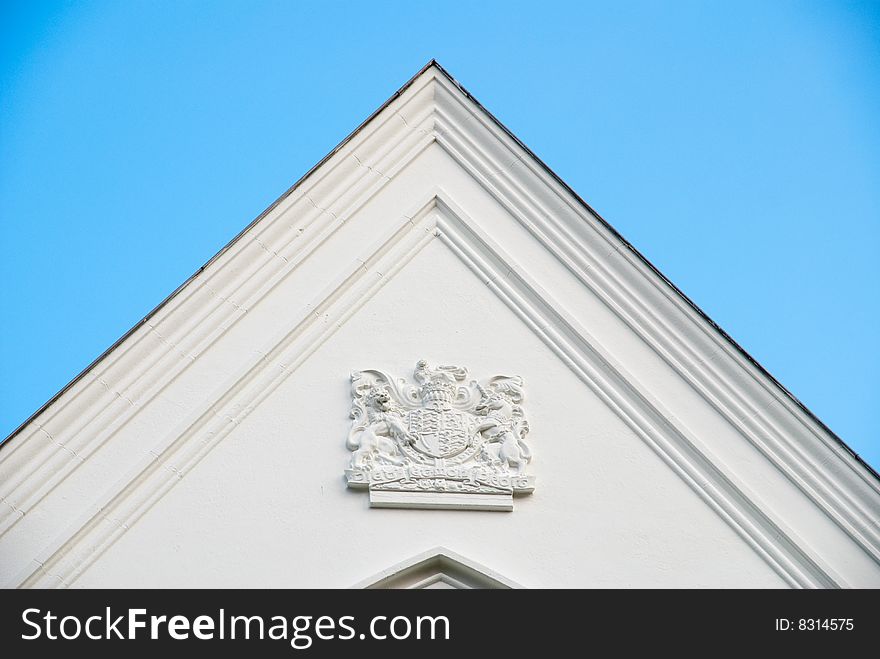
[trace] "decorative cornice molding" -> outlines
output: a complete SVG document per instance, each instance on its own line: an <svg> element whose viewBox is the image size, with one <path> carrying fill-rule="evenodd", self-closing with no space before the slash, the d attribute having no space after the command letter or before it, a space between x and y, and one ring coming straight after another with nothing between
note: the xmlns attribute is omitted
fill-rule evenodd
<svg viewBox="0 0 880 659"><path fill-rule="evenodd" d="M210 451L361 305L362 305L430 240L440 239L558 355L560 359L643 439L695 492L726 521L793 587L834 587L848 584L793 540L709 461L695 446L695 442L643 396L591 344L589 335L511 259L489 240L445 195L432 197L419 212L407 216L392 234L351 264L343 276L303 309L303 322L274 341L264 355L221 386L209 399L214 403L196 411L161 443L165 448L153 454L112 488L88 519L80 519L16 581L25 587L69 586L100 554L109 547Z"/></svg>
<svg viewBox="0 0 880 659"><path fill-rule="evenodd" d="M828 433L793 404L788 394L744 357L717 328L711 325L632 249L621 249L621 239L537 164L530 161L529 155L489 118L473 111L449 83L440 82L445 91L436 93L438 143L567 268L643 339L734 427L779 468L862 546L876 561L880 563L880 521L876 515L880 499L880 482L840 446ZM671 328L667 318L688 319Z"/></svg>
<svg viewBox="0 0 880 659"><path fill-rule="evenodd" d="M306 180L294 193L276 202L265 222L253 225L253 235L233 243L200 277L174 297L68 391L0 450L0 503L0 537L87 458L137 416L138 412L153 400L290 274L342 225L387 184L390 176L403 168L434 142L431 80L413 86L394 108L394 115L372 130L348 142L313 179ZM50 441L28 441L43 436Z"/></svg>
<svg viewBox="0 0 880 659"><path fill-rule="evenodd" d="M833 587L847 584L817 557L808 555L808 550L800 547L701 452L694 438L662 408L656 400L649 400L598 345L588 332L556 301L534 281L525 268L516 263L485 235L459 210L452 210L450 202L441 202L447 211L441 214L438 223L441 238L487 285L528 326L556 353L559 358L687 483L709 505L743 537L790 585L800 587Z"/></svg>
<svg viewBox="0 0 880 659"><path fill-rule="evenodd" d="M880 564L880 484L781 388L749 360L622 239L436 67L427 67L423 74L277 202L141 325L4 445L0 455L0 536L14 525L193 364L213 345L426 149L435 142L585 286L638 335L715 410L871 557ZM315 348L426 243L439 237L617 413L793 586L847 585L778 520L772 521L751 496L703 453L699 445L655 400L632 384L576 321L468 221L446 192L434 192L421 208L341 274L340 279L301 310L300 319L198 406L139 463L50 545L12 585L67 585L149 508ZM373 265L387 277L373 277Z"/></svg>
<svg viewBox="0 0 880 659"><path fill-rule="evenodd" d="M433 205L426 205L422 211L405 217L392 232L347 265L336 280L300 309L300 321L274 338L268 347L225 382L112 487L35 560L15 581L25 587L68 586L102 552L107 548L200 461L268 395L359 308L364 304L429 242L436 238L431 212Z"/></svg>

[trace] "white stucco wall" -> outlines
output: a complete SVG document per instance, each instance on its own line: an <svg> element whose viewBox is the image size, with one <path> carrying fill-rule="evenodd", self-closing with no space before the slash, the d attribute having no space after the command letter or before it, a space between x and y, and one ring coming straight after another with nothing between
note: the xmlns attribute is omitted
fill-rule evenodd
<svg viewBox="0 0 880 659"><path fill-rule="evenodd" d="M238 427L82 576L76 585L177 587L219 583L235 586L348 586L433 546L444 545L527 586L783 586L777 575L594 395L439 241L433 241L362 309L316 351ZM376 365L407 376L422 355L443 362L468 363L473 373L516 372L525 378L538 485L534 495L517 499L514 513L369 509L367 494L346 489L342 475L348 456L343 442L348 430L349 372L352 367Z"/></svg>

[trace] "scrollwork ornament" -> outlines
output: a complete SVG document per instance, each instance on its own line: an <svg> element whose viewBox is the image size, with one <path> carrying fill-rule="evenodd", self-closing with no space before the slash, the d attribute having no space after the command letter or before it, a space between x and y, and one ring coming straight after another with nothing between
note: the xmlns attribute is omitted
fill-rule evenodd
<svg viewBox="0 0 880 659"><path fill-rule="evenodd" d="M453 495L469 494L510 496L534 491L535 478L525 472L533 455L526 441L530 428L523 409L524 387L522 377L499 375L482 382L468 379L468 369L458 366L432 366L422 359L416 364L411 380L393 378L379 370L356 371L352 375L352 425L346 444L351 453L346 479L348 486L378 492L418 492Z"/></svg>

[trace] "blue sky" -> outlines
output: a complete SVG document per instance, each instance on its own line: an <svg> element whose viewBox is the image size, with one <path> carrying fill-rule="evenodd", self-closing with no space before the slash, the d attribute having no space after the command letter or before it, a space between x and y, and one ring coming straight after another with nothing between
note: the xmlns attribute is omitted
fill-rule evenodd
<svg viewBox="0 0 880 659"><path fill-rule="evenodd" d="M0 6L0 266L4 295L0 336L0 437L4 437L214 254L433 56L742 346L875 468L880 467L880 256L880 5L876 2L442 2L19 2L4 0Z"/></svg>

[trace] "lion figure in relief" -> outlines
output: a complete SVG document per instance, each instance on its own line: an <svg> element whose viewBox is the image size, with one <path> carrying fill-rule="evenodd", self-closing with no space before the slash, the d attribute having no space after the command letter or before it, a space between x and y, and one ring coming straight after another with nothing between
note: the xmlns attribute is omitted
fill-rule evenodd
<svg viewBox="0 0 880 659"><path fill-rule="evenodd" d="M352 433L347 443L348 449L352 451L351 468L361 468L371 463L401 465L405 463L398 446L398 441L411 446L416 439L409 432L393 402L386 386L374 386L363 396L367 415L365 426Z"/></svg>

